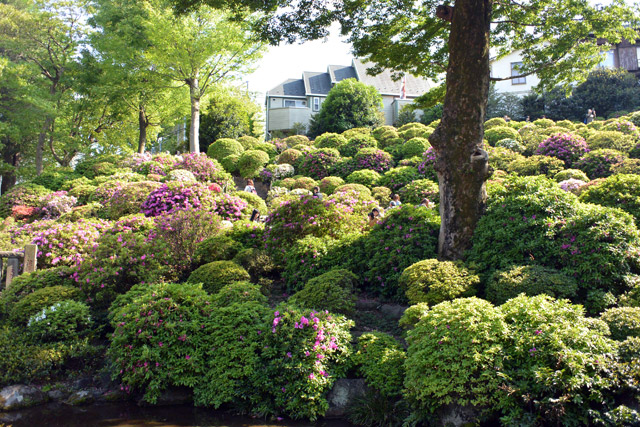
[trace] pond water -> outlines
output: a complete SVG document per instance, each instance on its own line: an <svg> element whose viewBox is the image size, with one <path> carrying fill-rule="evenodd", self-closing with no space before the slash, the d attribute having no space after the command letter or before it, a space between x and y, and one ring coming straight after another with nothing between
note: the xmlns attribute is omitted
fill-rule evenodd
<svg viewBox="0 0 640 427"><path fill-rule="evenodd" d="M151 426L158 427L187 426L270 427L300 427L304 426L327 427L348 427L352 425L344 420L322 420L315 423L286 420L279 422L271 422L260 419L231 415L218 411L188 406L140 407L133 403L105 403L82 407L74 407L61 404L50 404L7 413L0 413L0 425L4 424L15 427L37 427L41 426L80 427L96 426L103 427Z"/></svg>

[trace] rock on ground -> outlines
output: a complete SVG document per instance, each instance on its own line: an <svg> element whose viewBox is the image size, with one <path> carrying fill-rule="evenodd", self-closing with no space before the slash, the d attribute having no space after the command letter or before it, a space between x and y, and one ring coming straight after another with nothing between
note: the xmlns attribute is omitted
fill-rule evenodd
<svg viewBox="0 0 640 427"><path fill-rule="evenodd" d="M37 405L44 402L46 398L45 394L35 387L23 385L13 385L3 388L0 392L0 411L9 411L18 409Z"/></svg>
<svg viewBox="0 0 640 427"><path fill-rule="evenodd" d="M364 379L338 379L334 385L328 396L329 409L325 415L327 417L341 417L345 415L347 410L356 398L361 397L365 394L366 388Z"/></svg>

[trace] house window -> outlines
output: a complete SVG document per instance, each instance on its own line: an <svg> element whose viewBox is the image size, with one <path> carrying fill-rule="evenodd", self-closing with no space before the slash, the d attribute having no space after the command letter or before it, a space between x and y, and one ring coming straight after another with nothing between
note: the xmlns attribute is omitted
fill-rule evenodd
<svg viewBox="0 0 640 427"><path fill-rule="evenodd" d="M302 108L306 107L306 101L300 100L285 100L284 103L284 107L287 108Z"/></svg>
<svg viewBox="0 0 640 427"><path fill-rule="evenodd" d="M313 100L313 111L319 111L320 107L320 98L316 97L314 97Z"/></svg>
<svg viewBox="0 0 640 427"><path fill-rule="evenodd" d="M514 77L516 76L520 76L520 72L519 70L522 65L522 62L512 62L511 65L511 76L515 78L512 79L512 85L526 84L526 78L525 76L519 77Z"/></svg>
<svg viewBox="0 0 640 427"><path fill-rule="evenodd" d="M614 50L610 50L606 52L606 56L598 66L600 68L615 68L615 52Z"/></svg>

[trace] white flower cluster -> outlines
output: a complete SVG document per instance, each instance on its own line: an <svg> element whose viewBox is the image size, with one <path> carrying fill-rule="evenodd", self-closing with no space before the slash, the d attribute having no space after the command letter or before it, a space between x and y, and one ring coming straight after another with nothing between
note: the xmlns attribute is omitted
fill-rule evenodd
<svg viewBox="0 0 640 427"><path fill-rule="evenodd" d="M270 189L267 195L266 201L268 205L269 204L276 198L285 195L289 193L289 192L288 188L275 186Z"/></svg>
<svg viewBox="0 0 640 427"><path fill-rule="evenodd" d="M167 176L167 181L193 182L197 181L195 175L190 171L182 169L177 169L169 172Z"/></svg>
<svg viewBox="0 0 640 427"><path fill-rule="evenodd" d="M40 312L30 317L29 321L27 326L31 326L31 325L42 321L47 319L47 314L49 314L56 311L60 307L62 303L60 302L54 305L44 309Z"/></svg>
<svg viewBox="0 0 640 427"><path fill-rule="evenodd" d="M292 176L295 174L295 169L292 165L288 164L281 164L276 166L273 172L273 174L275 179L281 179Z"/></svg>

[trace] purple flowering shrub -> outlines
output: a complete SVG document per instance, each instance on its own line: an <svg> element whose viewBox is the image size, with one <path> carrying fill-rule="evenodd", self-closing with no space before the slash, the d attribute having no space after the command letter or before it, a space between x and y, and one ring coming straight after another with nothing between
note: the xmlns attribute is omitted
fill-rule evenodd
<svg viewBox="0 0 640 427"><path fill-rule="evenodd" d="M41 198L39 203L40 205L37 210L40 215L45 219L55 219L66 213L70 212L77 202L76 197L70 196L66 191L62 190L45 195Z"/></svg>
<svg viewBox="0 0 640 427"><path fill-rule="evenodd" d="M435 169L436 158L436 153L432 146L423 153L422 157L423 161L418 165L418 172L425 177L433 181L438 181L437 173Z"/></svg>
<svg viewBox="0 0 640 427"><path fill-rule="evenodd" d="M134 153L122 159L119 163L119 167L129 168L135 171L144 163L152 161L153 156L149 151L144 153Z"/></svg>
<svg viewBox="0 0 640 427"><path fill-rule="evenodd" d="M20 247L24 241L29 239L31 243L38 245L38 268L47 268L60 265L71 266L82 262L89 257L93 256L93 252L101 233L107 230L110 226L110 222L94 219L82 219L71 223L58 223L48 220L38 221L25 225L14 230L11 235L12 244Z"/></svg>
<svg viewBox="0 0 640 427"><path fill-rule="evenodd" d="M612 167L617 164L623 162L626 157L624 154L618 151L609 149L598 149L586 153L581 159L576 162L575 166L587 174L590 179L605 177L612 175Z"/></svg>
<svg viewBox="0 0 640 427"><path fill-rule="evenodd" d="M194 209L187 209L165 213L155 218L156 226L155 230L154 243L164 246L172 256L168 259L162 260L169 269L172 275L180 277L188 273L192 266L194 257L198 244L210 237L217 235L221 229L221 217L214 212Z"/></svg>
<svg viewBox="0 0 640 427"><path fill-rule="evenodd" d="M232 178L224 169L217 160L210 158L204 153L189 153L182 155L182 159L172 166L172 170L182 169L192 172L197 179L202 182L212 182L217 184L223 186Z"/></svg>
<svg viewBox="0 0 640 427"><path fill-rule="evenodd" d="M590 151L585 140L581 136L568 133L559 133L552 135L541 143L536 150L535 154L555 157L565 161L565 165L569 168L586 153Z"/></svg>
<svg viewBox="0 0 640 427"><path fill-rule="evenodd" d="M142 204L142 212L147 216L158 216L168 212L184 209L196 209L213 210L217 207L213 197L213 193L205 186L201 184L176 181L172 182L166 183L150 193L148 197Z"/></svg>
<svg viewBox="0 0 640 427"><path fill-rule="evenodd" d="M366 169L370 169L382 174L394 166L392 155L377 148L370 147L368 148L364 148L358 151L353 158L354 166L353 170Z"/></svg>
<svg viewBox="0 0 640 427"><path fill-rule="evenodd" d="M271 320L261 335L265 335L263 345L258 347L262 366L255 373L253 385L261 398L254 409L260 414L265 416L285 415L295 418L303 418L313 420L325 413L329 406L325 396L336 380L345 376L349 366L349 358L352 352L350 328L355 324L344 317L326 312L306 311L282 304L271 316Z"/></svg>
<svg viewBox="0 0 640 427"><path fill-rule="evenodd" d="M321 148L303 154L297 161L296 171L301 174L316 179L321 179L330 175L330 170L340 159L340 154L336 149L330 148Z"/></svg>
<svg viewBox="0 0 640 427"><path fill-rule="evenodd" d="M142 181L144 182L124 183L115 188L115 190L108 201L105 202L104 205L110 219L115 220L126 215L136 214L141 212L142 205L153 191L159 188L162 184L152 181Z"/></svg>
<svg viewBox="0 0 640 427"><path fill-rule="evenodd" d="M625 120L617 120L605 125L601 129L601 131L614 131L621 132L624 134L633 136L637 139L639 137L639 133L637 127L633 122Z"/></svg>
<svg viewBox="0 0 640 427"><path fill-rule="evenodd" d="M256 248L264 246L263 235L265 228L265 224L261 222L253 222L246 220L238 220L233 223L233 228L228 231L228 236L233 240L239 243L246 248Z"/></svg>
<svg viewBox="0 0 640 427"><path fill-rule="evenodd" d="M351 206L348 202L357 200L354 196L347 199L335 198L323 200L309 196L302 196L297 199L283 201L280 205L274 209L265 221L266 225L264 235L265 249L274 255L284 253L286 247L301 238L310 235L321 237L337 238L345 234L364 227L365 215L356 214L358 207Z"/></svg>
<svg viewBox="0 0 640 427"><path fill-rule="evenodd" d="M241 217L248 207L248 203L240 197L231 195L226 193L219 193L214 195L215 207L215 211L222 219L227 220L235 221L241 218Z"/></svg>
<svg viewBox="0 0 640 427"><path fill-rule="evenodd" d="M111 181L107 181L103 183L96 187L90 197L89 196L89 201L93 202L97 202L104 206L107 205L115 193L122 189L127 183L117 180L113 180Z"/></svg>

